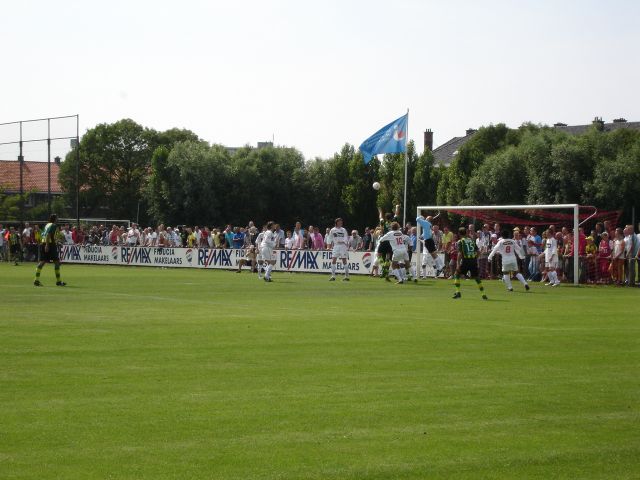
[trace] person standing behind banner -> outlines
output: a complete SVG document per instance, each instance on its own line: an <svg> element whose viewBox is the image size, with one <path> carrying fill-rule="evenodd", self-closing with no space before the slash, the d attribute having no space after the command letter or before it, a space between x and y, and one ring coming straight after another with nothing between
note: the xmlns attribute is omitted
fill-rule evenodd
<svg viewBox="0 0 640 480"><path fill-rule="evenodd" d="M623 231L620 227L615 230L615 239L613 243L612 256L612 277L615 284L619 286L623 284L624 274L624 267L625 259L624 255L625 245Z"/></svg>
<svg viewBox="0 0 640 480"><path fill-rule="evenodd" d="M627 224L624 231L625 237L625 282L627 286L635 286L636 282L636 266L638 253L640 249L640 246L632 225Z"/></svg>
<svg viewBox="0 0 640 480"><path fill-rule="evenodd" d="M305 248L305 238L304 231L301 226L301 222L297 221L295 225L292 237L293 239L293 244L292 249L297 250L301 250Z"/></svg>
<svg viewBox="0 0 640 480"><path fill-rule="evenodd" d="M5 238L6 230L4 229L2 224L0 224L0 261L4 261L5 255L6 242Z"/></svg>
<svg viewBox="0 0 640 480"><path fill-rule="evenodd" d="M313 250L323 250L324 248L324 239L318 227L314 227L314 232L313 236L312 245Z"/></svg>

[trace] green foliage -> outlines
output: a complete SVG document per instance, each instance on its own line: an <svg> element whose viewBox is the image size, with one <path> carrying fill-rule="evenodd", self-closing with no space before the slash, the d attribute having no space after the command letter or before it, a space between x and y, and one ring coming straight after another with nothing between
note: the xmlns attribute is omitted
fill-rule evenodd
<svg viewBox="0 0 640 480"><path fill-rule="evenodd" d="M164 146L170 149L175 142L188 140L197 141L199 137L187 130L172 129L165 132L159 132L144 127L129 119L124 119L112 124L100 124L84 133L80 143L80 168L79 172L81 215L117 218L136 218L139 203L142 199L151 166L152 155L157 147ZM67 204L75 204L77 151L70 151L61 166L59 180L65 191Z"/></svg>
<svg viewBox="0 0 640 480"><path fill-rule="evenodd" d="M22 197L18 194L8 194L2 189L0 189L0 219L5 220L20 220L20 209L21 201L26 202L28 195L27 193L23 194Z"/></svg>
<svg viewBox="0 0 640 480"><path fill-rule="evenodd" d="M330 225L335 217L342 216L349 227L361 229L376 224L378 206L387 212L404 202L405 154L388 154L365 165L361 155L352 145L346 144L331 158L305 161L300 152L290 148L241 148L232 155L221 145L210 146L188 130L172 129L159 133L126 119L112 124L101 124L88 131L81 140L80 177L82 215L135 218L140 205L143 220L173 224L192 223L216 225L245 223L250 219L258 224L273 219L287 226L298 220L306 224ZM640 132L630 129L603 132L593 128L583 135L573 136L549 127L526 124L515 130L498 124L483 127L461 148L450 167L435 166L432 152L417 153L413 140L408 143L407 219L411 222L416 206L422 204L448 204L569 203L594 204L602 208L631 210L637 196ZM67 193L65 205L75 205L75 154L73 150L62 165L60 180ZM373 181L380 181L382 188L377 192L371 188Z"/></svg>

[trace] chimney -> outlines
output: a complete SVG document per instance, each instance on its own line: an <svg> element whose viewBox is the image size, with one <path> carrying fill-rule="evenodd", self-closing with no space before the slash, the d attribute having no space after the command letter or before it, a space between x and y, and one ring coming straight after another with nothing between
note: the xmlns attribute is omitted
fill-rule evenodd
<svg viewBox="0 0 640 480"><path fill-rule="evenodd" d="M475 129L470 128L466 130L466 136L472 135L473 134L477 132L477 130Z"/></svg>
<svg viewBox="0 0 640 480"><path fill-rule="evenodd" d="M61 158L60 156L56 156L54 159L55 163L58 165L62 164L61 163Z"/></svg>
<svg viewBox="0 0 640 480"><path fill-rule="evenodd" d="M432 151L433 149L433 133L431 129L427 129L424 133L424 151Z"/></svg>
<svg viewBox="0 0 640 480"><path fill-rule="evenodd" d="M595 117L592 123L598 131L603 131L604 129L604 125L605 123L601 117Z"/></svg>
<svg viewBox="0 0 640 480"><path fill-rule="evenodd" d="M624 118L620 117L620 118L613 119L613 123L627 123L627 120Z"/></svg>

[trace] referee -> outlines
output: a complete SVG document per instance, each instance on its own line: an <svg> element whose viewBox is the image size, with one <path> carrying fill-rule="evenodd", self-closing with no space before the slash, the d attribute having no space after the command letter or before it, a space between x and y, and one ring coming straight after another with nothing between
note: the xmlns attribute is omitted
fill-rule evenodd
<svg viewBox="0 0 640 480"><path fill-rule="evenodd" d="M61 281L60 270L60 262L55 238L58 227L56 214L52 214L41 236L41 241L38 252L39 256L39 262L36 269L34 284L36 286L42 286L40 280L40 276L42 269L47 262L54 262L54 266L57 286L65 286L66 284Z"/></svg>

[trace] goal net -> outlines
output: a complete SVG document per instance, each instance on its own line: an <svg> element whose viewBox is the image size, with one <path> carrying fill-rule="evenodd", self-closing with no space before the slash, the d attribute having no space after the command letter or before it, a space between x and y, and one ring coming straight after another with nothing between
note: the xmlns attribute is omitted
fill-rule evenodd
<svg viewBox="0 0 640 480"><path fill-rule="evenodd" d="M523 236L528 235L531 229L535 229L536 235L541 236L550 227L555 234L561 233L562 237L571 239L572 245L567 246L563 245L563 250L571 254L564 257L562 268L567 279L575 285L586 278L588 264L583 261L586 257L579 255L584 252L586 240L597 222L609 222L616 226L621 214L619 211L599 211L594 207L575 204L557 204L555 205L498 205L418 206L416 215L433 216L435 225L446 226L456 235L459 226L467 227L471 225L477 230L479 239L483 236L482 228L483 224L489 224L491 231L497 223L501 231L505 229ZM528 253L524 268L528 268L529 260L535 256L532 268L537 267L538 257L543 250L538 249L538 255L527 251L527 237L522 238L524 253ZM424 246L417 242L417 258L421 259ZM421 238L421 228L417 224L417 237ZM489 252L492 244L488 244Z"/></svg>

